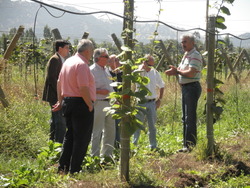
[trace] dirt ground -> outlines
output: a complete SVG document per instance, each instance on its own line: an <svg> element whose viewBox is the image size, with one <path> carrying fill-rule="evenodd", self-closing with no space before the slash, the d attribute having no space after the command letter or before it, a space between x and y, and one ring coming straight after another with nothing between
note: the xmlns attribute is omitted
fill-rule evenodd
<svg viewBox="0 0 250 188"><path fill-rule="evenodd" d="M154 163L150 162L154 171L157 173L160 169L169 169L164 171L163 175L166 185L162 187L167 188L169 184L169 182L177 188L192 187L207 187L208 183L217 179L226 180L235 177L240 176L242 172L246 175L250 174L250 145L249 137L236 137L233 144L229 142L221 144L220 150L213 159L205 160L197 160L195 150L189 153L177 153L169 157L168 164L164 164L159 160L154 160ZM90 180L89 182L83 181L78 181L74 183L71 187L75 188L84 187L92 188L107 187L111 188L120 187L124 187L120 185L101 185ZM135 186L131 185L130 188L156 188L153 186Z"/></svg>

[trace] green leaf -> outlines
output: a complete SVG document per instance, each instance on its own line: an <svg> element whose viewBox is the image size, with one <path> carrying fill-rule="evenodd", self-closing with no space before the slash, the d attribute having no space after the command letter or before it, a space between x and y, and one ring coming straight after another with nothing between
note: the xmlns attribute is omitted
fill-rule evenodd
<svg viewBox="0 0 250 188"><path fill-rule="evenodd" d="M144 76L143 78L142 76L142 82L145 86L146 85L150 82L150 79L149 78Z"/></svg>
<svg viewBox="0 0 250 188"><path fill-rule="evenodd" d="M217 103L226 104L226 101L225 100L221 98L218 98L216 99Z"/></svg>
<svg viewBox="0 0 250 188"><path fill-rule="evenodd" d="M125 46L121 46L121 48L122 50L127 52L131 52L133 50L130 48Z"/></svg>
<svg viewBox="0 0 250 188"><path fill-rule="evenodd" d="M216 28L222 29L226 29L227 27L222 23L220 23L216 22Z"/></svg>
<svg viewBox="0 0 250 188"><path fill-rule="evenodd" d="M155 40L154 42L155 44L159 44L161 42L159 40Z"/></svg>
<svg viewBox="0 0 250 188"><path fill-rule="evenodd" d="M128 136L132 136L137 129L138 129L138 125L139 125L137 121L135 120L131 120L130 123L126 123L125 125L126 129L124 130L130 135Z"/></svg>
<svg viewBox="0 0 250 188"><path fill-rule="evenodd" d="M224 1L232 4L234 1L235 0L226 0Z"/></svg>
<svg viewBox="0 0 250 188"><path fill-rule="evenodd" d="M29 181L26 179L22 179L18 180L18 181L16 185L19 187L27 187L25 186L29 187L26 185L29 185Z"/></svg>
<svg viewBox="0 0 250 188"><path fill-rule="evenodd" d="M228 8L224 6L222 6L221 9L222 12L227 15L231 15L231 14Z"/></svg>
<svg viewBox="0 0 250 188"><path fill-rule="evenodd" d="M220 84L224 84L224 82L216 78L214 78L214 81L215 85Z"/></svg>
<svg viewBox="0 0 250 188"><path fill-rule="evenodd" d="M216 88L215 89L215 93L217 94L224 95L224 94L220 89Z"/></svg>
<svg viewBox="0 0 250 188"><path fill-rule="evenodd" d="M221 16L217 16L216 21L216 22L221 23L225 22L225 18Z"/></svg>
<svg viewBox="0 0 250 188"><path fill-rule="evenodd" d="M217 42L219 44L226 45L226 42L224 40L220 39L218 39Z"/></svg>

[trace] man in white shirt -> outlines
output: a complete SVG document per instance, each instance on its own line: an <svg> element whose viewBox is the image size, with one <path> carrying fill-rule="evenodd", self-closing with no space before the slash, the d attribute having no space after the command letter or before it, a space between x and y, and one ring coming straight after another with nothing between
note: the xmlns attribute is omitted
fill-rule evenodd
<svg viewBox="0 0 250 188"><path fill-rule="evenodd" d="M150 148L153 149L157 149L156 130L155 124L157 119L156 110L160 107L162 96L163 98L164 88L165 84L157 70L153 68L154 64L154 58L150 55L149 54L145 56L145 58L146 59L143 63L139 68L139 70L143 70L144 71L140 74L143 76L147 77L151 80L150 81L146 86L152 94L150 96L146 96L146 102L142 104L139 104L140 106L145 107L145 113L139 112L137 115L141 122L144 122L145 115L147 117L149 134ZM139 139L140 133L140 128L139 130L138 128L134 134L133 144L137 145ZM135 86L138 87L135 89L138 89L139 85ZM159 93L158 95L158 91L159 89Z"/></svg>

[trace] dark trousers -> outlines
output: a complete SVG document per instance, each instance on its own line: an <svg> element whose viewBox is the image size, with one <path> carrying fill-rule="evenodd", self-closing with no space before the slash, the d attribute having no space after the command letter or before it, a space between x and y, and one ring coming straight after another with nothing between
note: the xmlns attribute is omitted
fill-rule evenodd
<svg viewBox="0 0 250 188"><path fill-rule="evenodd" d="M197 110L197 106L198 100L201 94L201 87L199 82L195 82L191 83L182 85L182 110L183 134L183 146L189 148L190 146L194 146L196 145L197 137L197 124L196 126L197 116L196 112Z"/></svg>
<svg viewBox="0 0 250 188"><path fill-rule="evenodd" d="M94 110L90 112L87 105L81 97L66 97L63 101L62 108L63 114L66 119L67 132L66 132L63 144L63 148L59 162L59 170L63 170L67 172L73 173L78 172L82 169L81 166L84 158L87 152L88 147L91 137L93 126Z"/></svg>
<svg viewBox="0 0 250 188"><path fill-rule="evenodd" d="M58 110L60 111L53 112L51 111L50 129L50 140L54 141L55 142L63 143L64 136L66 132L66 123L65 119L62 115L62 110ZM51 109L53 108L52 106L56 103L50 103Z"/></svg>

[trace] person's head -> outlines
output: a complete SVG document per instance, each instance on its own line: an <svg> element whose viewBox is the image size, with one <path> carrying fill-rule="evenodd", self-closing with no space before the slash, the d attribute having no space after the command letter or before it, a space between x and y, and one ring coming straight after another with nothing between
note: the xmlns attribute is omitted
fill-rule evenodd
<svg viewBox="0 0 250 188"><path fill-rule="evenodd" d="M109 60L108 64L112 70L114 70L118 68L119 66L120 68L120 64L119 60L116 55L113 54L109 56Z"/></svg>
<svg viewBox="0 0 250 188"><path fill-rule="evenodd" d="M101 66L102 67L106 66L108 62L109 59L108 50L104 48L99 48L94 50L93 58L94 62Z"/></svg>
<svg viewBox="0 0 250 188"><path fill-rule="evenodd" d="M187 51L191 51L194 47L195 43L195 39L193 35L183 35L182 38L182 42L181 42L183 50L189 52Z"/></svg>
<svg viewBox="0 0 250 188"><path fill-rule="evenodd" d="M55 42L55 46L56 52L58 52L61 56L65 58L66 57L69 55L70 42L69 42L66 40L56 40Z"/></svg>
<svg viewBox="0 0 250 188"><path fill-rule="evenodd" d="M148 54L147 54L144 56L145 60L143 62L143 68L147 71L149 71L154 65L154 59L152 55Z"/></svg>
<svg viewBox="0 0 250 188"><path fill-rule="evenodd" d="M78 44L77 47L77 52L82 55L88 60L90 60L93 54L94 46L92 42L90 41L92 40L86 39L81 39Z"/></svg>

